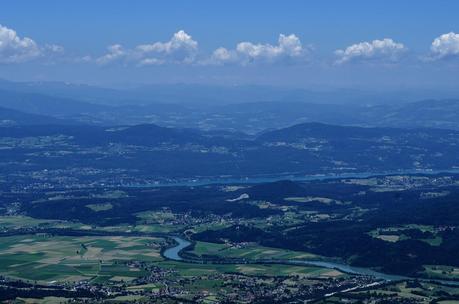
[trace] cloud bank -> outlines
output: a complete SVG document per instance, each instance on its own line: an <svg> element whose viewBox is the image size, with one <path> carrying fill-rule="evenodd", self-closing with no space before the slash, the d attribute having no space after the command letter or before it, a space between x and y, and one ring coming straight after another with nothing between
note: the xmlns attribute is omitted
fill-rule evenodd
<svg viewBox="0 0 459 304"><path fill-rule="evenodd" d="M53 44L39 44L31 38L19 36L16 31L0 24L0 64L12 64L40 60L45 63L55 62L59 57L63 62L105 65L115 64L141 66L150 66L171 64L192 65L214 65L218 66L229 65L236 65L245 66L257 64L300 64L311 61L312 47L303 45L299 37L294 34L280 34L276 44L262 43L256 43L248 41L238 42L234 48L219 47L212 52L206 54L200 51L198 42L190 35L183 30L176 31L168 41L160 41L138 45L128 49L119 43L108 46L106 53L98 56L86 54L80 56L64 55L64 47ZM357 43L335 51L335 64L340 65L349 63L376 64L389 64L398 62L408 50L405 45L390 38L386 38L381 40L365 41ZM436 37L430 45L430 51L417 58L421 62L444 60L452 58L459 58L459 34L449 32Z"/></svg>
<svg viewBox="0 0 459 304"><path fill-rule="evenodd" d="M370 42L362 42L349 46L343 50L334 51L338 58L336 62L337 64L341 64L349 62L363 62L368 61L391 62L396 62L405 51L407 50L405 46L401 43L396 42L390 38L386 38L382 40L374 40Z"/></svg>
<svg viewBox="0 0 459 304"><path fill-rule="evenodd" d="M189 35L184 31L180 30L173 35L169 41L163 42L156 42L149 44L145 44L139 45L131 49L126 49L120 44L115 44L108 47L108 52L102 56L96 59L96 62L103 65L114 62L121 61L126 64L129 63L134 63L141 66L148 65L157 65L169 63L194 63L198 50L198 43Z"/></svg>
<svg viewBox="0 0 459 304"><path fill-rule="evenodd" d="M265 63L271 63L291 61L297 61L306 59L310 50L303 47L299 38L293 34L288 35L280 34L279 36L277 45L265 44L257 44L250 42L241 42L237 44L235 49L229 50L223 47L216 49L211 56L210 59L204 62L206 64L210 64L221 65L231 63L236 63L244 65L260 62Z"/></svg>

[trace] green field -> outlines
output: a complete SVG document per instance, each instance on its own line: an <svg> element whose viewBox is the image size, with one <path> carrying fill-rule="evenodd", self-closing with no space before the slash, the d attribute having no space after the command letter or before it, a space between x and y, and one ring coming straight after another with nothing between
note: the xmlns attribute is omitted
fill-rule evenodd
<svg viewBox="0 0 459 304"><path fill-rule="evenodd" d="M100 211L104 211L109 210L113 208L113 205L110 203L105 203L101 204L89 204L85 206L90 209L97 212Z"/></svg>
<svg viewBox="0 0 459 304"><path fill-rule="evenodd" d="M199 256L206 255L211 255L223 257L255 259L319 259L320 257L310 253L273 248L261 246L249 243L240 245L207 243L205 242L196 242L193 253Z"/></svg>
<svg viewBox="0 0 459 304"><path fill-rule="evenodd" d="M142 270L128 267L123 264L124 261L132 260L151 261L160 261L160 245L161 239L140 237L52 237L45 235L27 235L23 236L5 237L0 239L0 274L29 280L46 282L53 281L105 280L128 280L142 275Z"/></svg>
<svg viewBox="0 0 459 304"><path fill-rule="evenodd" d="M141 237L75 237L53 236L43 235L25 235L10 237L1 237L0 242L0 274L22 279L42 282L91 280L99 283L109 281L128 281L145 274L144 270L125 266L124 261L133 260L151 262L160 267L174 269L182 275L189 276L234 272L252 275L260 274L265 275L293 275L335 277L343 274L333 270L314 267L308 267L285 265L266 265L254 264L232 265L191 264L169 261L164 261L160 254L161 245L164 240L159 238ZM250 245L244 248L231 248L225 245L198 242L196 246L196 252L200 254L216 254L224 252L223 256L234 257L244 257L252 259L265 258L302 258L313 257L310 254Z"/></svg>
<svg viewBox="0 0 459 304"><path fill-rule="evenodd" d="M62 222L63 221L51 220L47 220L35 219L30 217L24 216L0 216L0 227L11 228L17 228L34 227L46 224L58 224Z"/></svg>
<svg viewBox="0 0 459 304"><path fill-rule="evenodd" d="M433 238L423 239L419 239L417 240L422 241L432 246L440 246L444 240L439 236L438 236L433 226L419 225L405 225L403 226L392 227L382 228L384 229L379 228L371 231L368 234L373 237L388 242L396 242L410 239L410 237L404 234L403 235L403 231L409 229L416 229L422 232L431 232L434 236Z"/></svg>
<svg viewBox="0 0 459 304"><path fill-rule="evenodd" d="M43 227L50 228L61 228L84 229L82 230L92 229L91 226L76 222L72 222L61 220L37 219L25 216L17 215L13 216L0 216L0 228L14 229Z"/></svg>
<svg viewBox="0 0 459 304"><path fill-rule="evenodd" d="M424 265L425 270L424 272L427 276L431 278L444 279L453 279L458 280L459 278L459 268L457 267L448 266L436 265Z"/></svg>
<svg viewBox="0 0 459 304"><path fill-rule="evenodd" d="M249 275L285 276L294 275L309 277L335 277L344 275L341 272L334 270L324 268L287 265L271 264L268 265L264 264L239 264L235 265L231 264L220 265L216 264L192 264L170 261L158 262L158 265L165 268L170 268L178 271L181 276L193 276L210 275L216 273L239 273Z"/></svg>
<svg viewBox="0 0 459 304"><path fill-rule="evenodd" d="M55 297L46 297L42 299L30 299L18 298L12 303L17 304L60 304L65 303L69 300L65 298Z"/></svg>

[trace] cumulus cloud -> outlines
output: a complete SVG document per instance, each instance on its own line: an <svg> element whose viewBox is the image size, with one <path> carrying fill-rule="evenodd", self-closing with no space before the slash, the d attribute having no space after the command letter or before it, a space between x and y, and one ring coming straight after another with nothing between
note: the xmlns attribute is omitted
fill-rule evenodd
<svg viewBox="0 0 459 304"><path fill-rule="evenodd" d="M15 31L4 26L0 25L0 63L16 63L28 61L35 58L39 57L41 55L41 51L39 47L35 41L31 39L26 37L22 38L17 35L16 31Z"/></svg>
<svg viewBox="0 0 459 304"><path fill-rule="evenodd" d="M123 46L119 44L115 44L107 47L107 53L101 57L97 58L96 62L100 64L107 64L109 63L125 57L127 53L126 52L123 48Z"/></svg>
<svg viewBox="0 0 459 304"><path fill-rule="evenodd" d="M341 64L348 62L365 61L385 61L394 62L398 60L402 54L407 50L405 46L401 43L396 42L391 39L387 38L382 40L374 40L370 42L363 42L352 45L343 50L338 50L334 52L338 57L336 63Z"/></svg>
<svg viewBox="0 0 459 304"><path fill-rule="evenodd" d="M247 57L254 60L259 59L265 59L271 61L281 57L297 57L301 55L303 50L301 43L298 37L292 34L288 36L281 34L278 41L278 45L262 44L254 44L250 42L242 42L238 44L236 49L238 53Z"/></svg>
<svg viewBox="0 0 459 304"><path fill-rule="evenodd" d="M211 64L239 63L244 65L257 62L272 63L282 61L300 60L306 58L309 52L309 49L303 47L299 38L295 34L288 35L280 34L279 36L277 45L265 44L257 44L250 42L241 42L237 44L235 49L228 50L228 49L222 47L215 50L210 58L204 63Z"/></svg>
<svg viewBox="0 0 459 304"><path fill-rule="evenodd" d="M174 34L170 41L164 42L157 42L152 44L148 44L142 45L137 46L135 51L141 55L146 57L154 62L157 60L161 60L161 58L167 57L175 61L189 62L193 61L195 56L198 49L198 43L189 36L185 31L181 30Z"/></svg>
<svg viewBox="0 0 459 304"><path fill-rule="evenodd" d="M443 59L455 57L459 57L459 34L453 33L455 32L451 32L442 35L434 39L430 47L431 51L431 59Z"/></svg>
<svg viewBox="0 0 459 304"><path fill-rule="evenodd" d="M237 52L233 50L229 50L223 47L220 47L213 51L213 52L209 60L206 60L202 62L205 64L214 64L218 65L228 63L232 63L237 62L238 58L238 56Z"/></svg>
<svg viewBox="0 0 459 304"><path fill-rule="evenodd" d="M170 40L165 42L156 42L149 44L138 45L132 49L125 49L122 45L118 44L112 45L108 47L108 52L95 60L100 64L106 64L117 61L122 61L125 63L134 63L140 65L158 65L168 63L193 63L198 50L198 43L189 35L184 31L180 30L172 36Z"/></svg>
<svg viewBox="0 0 459 304"><path fill-rule="evenodd" d="M27 37L20 37L14 30L1 25L0 26L0 63L8 64L25 62L50 55L61 54L64 52L64 47L53 44L47 44L43 46L38 45L35 41Z"/></svg>

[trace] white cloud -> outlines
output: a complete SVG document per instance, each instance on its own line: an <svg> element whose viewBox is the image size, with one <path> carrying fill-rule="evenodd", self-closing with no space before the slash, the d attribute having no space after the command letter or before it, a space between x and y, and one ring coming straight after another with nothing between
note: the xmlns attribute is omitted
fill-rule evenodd
<svg viewBox="0 0 459 304"><path fill-rule="evenodd" d="M140 66L159 65L161 65L167 63L166 60L159 59L155 58L144 58L146 59L142 59L139 63Z"/></svg>
<svg viewBox="0 0 459 304"><path fill-rule="evenodd" d="M459 34L453 33L455 32L451 32L442 35L434 39L431 45L431 59L442 59L454 57L459 57Z"/></svg>
<svg viewBox="0 0 459 304"><path fill-rule="evenodd" d="M146 44L137 46L136 49L139 52L143 54L152 54L156 55L159 54L172 55L176 56L180 59L184 60L194 55L198 48L198 43L192 39L192 37L182 30L181 30L174 34L170 41L164 42L158 42L151 44Z"/></svg>
<svg viewBox="0 0 459 304"><path fill-rule="evenodd" d="M228 63L239 63L243 65L256 62L272 63L281 61L298 60L306 59L309 52L309 49L304 48L299 38L295 34L288 35L280 34L279 36L277 45L265 44L255 44L251 42L242 42L238 43L235 49L231 50L222 47L215 50L209 60L203 62L206 64L216 64L216 65Z"/></svg>
<svg viewBox="0 0 459 304"><path fill-rule="evenodd" d="M363 61L385 61L394 62L399 59L401 54L407 50L405 46L401 43L398 43L391 39L387 38L382 40L374 40L370 42L363 42L352 45L343 50L338 50L334 52L338 57L336 63L340 64L348 62Z"/></svg>
<svg viewBox="0 0 459 304"><path fill-rule="evenodd" d="M108 47L108 52L96 60L98 64L107 64L111 62L123 60L126 63L135 63L139 65L158 65L168 63L193 63L198 50L198 43L189 35L184 31L180 30L172 36L171 40L164 42L155 42L151 44L145 44L139 45L132 49L124 49L119 43Z"/></svg>
<svg viewBox="0 0 459 304"><path fill-rule="evenodd" d="M42 48L45 52L49 53L53 53L60 54L64 53L64 47L63 47L59 45L51 44L47 44Z"/></svg>
<svg viewBox="0 0 459 304"><path fill-rule="evenodd" d="M124 50L122 45L118 44L114 44L107 47L108 52L104 55L96 59L96 62L100 64L107 64L117 60L125 57L127 53Z"/></svg>
<svg viewBox="0 0 459 304"><path fill-rule="evenodd" d="M92 56L88 55L87 55L80 57L76 57L74 60L75 62L80 63L87 63L92 61L93 60Z"/></svg>
<svg viewBox="0 0 459 304"><path fill-rule="evenodd" d="M28 61L35 58L39 57L41 55L41 51L39 47L35 41L29 38L25 37L23 38L19 37L15 31L4 26L0 25L0 63L18 63Z"/></svg>
<svg viewBox="0 0 459 304"><path fill-rule="evenodd" d="M64 52L64 48L61 46L53 44L47 44L43 46L38 45L35 41L27 37L19 37L14 30L1 25L0 26L0 63L20 63L25 62L39 58L46 57L53 58L51 57Z"/></svg>
<svg viewBox="0 0 459 304"><path fill-rule="evenodd" d="M214 50L209 60L206 60L202 63L205 64L221 65L227 63L234 63L238 61L238 56L237 52L233 50L229 50L223 47L217 48L219 49Z"/></svg>
<svg viewBox="0 0 459 304"><path fill-rule="evenodd" d="M236 50L241 54L253 59L264 58L262 59L272 60L284 56L297 57L301 55L303 49L300 40L294 34L287 36L282 34L279 36L278 45L273 46L269 44L254 44L250 42L242 42L238 44Z"/></svg>

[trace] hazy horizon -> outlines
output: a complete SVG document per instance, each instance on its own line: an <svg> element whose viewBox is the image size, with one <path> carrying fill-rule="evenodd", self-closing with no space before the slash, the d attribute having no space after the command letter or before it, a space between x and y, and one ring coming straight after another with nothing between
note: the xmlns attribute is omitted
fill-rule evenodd
<svg viewBox="0 0 459 304"><path fill-rule="evenodd" d="M158 3L138 1L134 4L112 1L81 1L77 4L57 1L27 3L28 10L23 10L25 1L4 1L0 17L0 77L15 81L57 81L105 86L151 84L264 85L297 88L356 88L370 90L389 88L420 88L443 89L457 86L459 59L459 25L455 14L459 9L459 3L451 1L439 4L428 1L387 1L383 3L325 1L317 2L290 1L286 3L259 1L226 3L173 1Z"/></svg>

